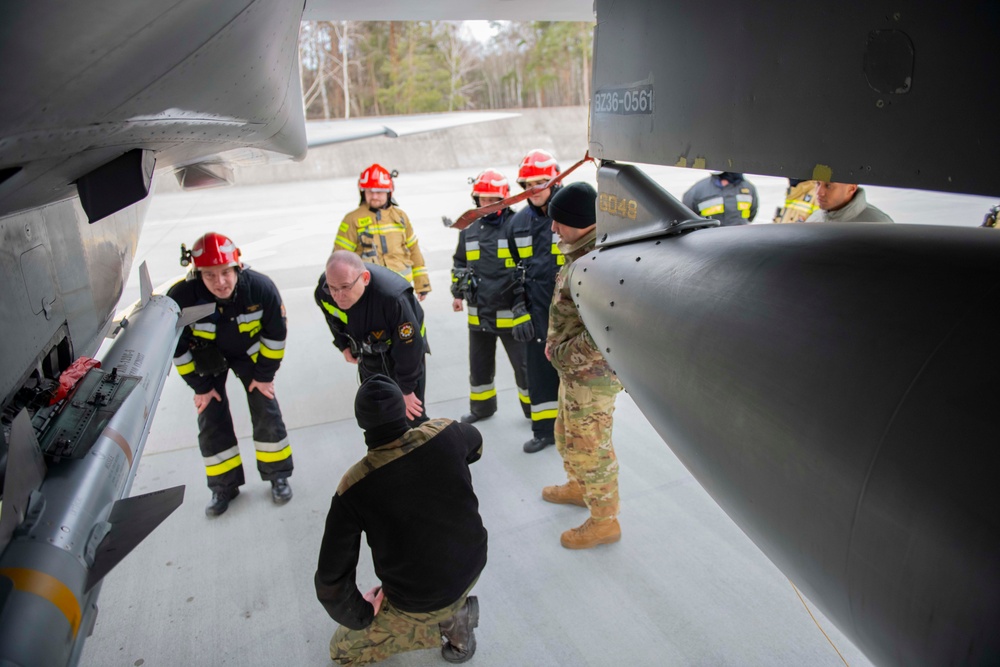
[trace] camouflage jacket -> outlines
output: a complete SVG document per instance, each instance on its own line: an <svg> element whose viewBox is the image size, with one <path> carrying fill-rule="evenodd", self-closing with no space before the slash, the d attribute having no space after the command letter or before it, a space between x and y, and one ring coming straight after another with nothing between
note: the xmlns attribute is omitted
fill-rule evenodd
<svg viewBox="0 0 1000 667"><path fill-rule="evenodd" d="M597 381L610 383L617 382L608 364L594 342L583 322L572 296L568 281L568 274L571 266L579 258L593 250L596 244L596 229L572 245L560 243L560 249L566 257L566 263L560 270L556 277L552 301L549 311L549 323L546 343L551 355L551 363L562 378L580 382L593 383Z"/></svg>

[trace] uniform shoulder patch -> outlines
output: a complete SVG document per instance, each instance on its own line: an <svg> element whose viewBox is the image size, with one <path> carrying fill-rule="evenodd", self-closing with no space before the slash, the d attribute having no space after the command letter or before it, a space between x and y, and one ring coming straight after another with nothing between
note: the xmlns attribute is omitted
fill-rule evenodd
<svg viewBox="0 0 1000 667"><path fill-rule="evenodd" d="M260 310L261 306L261 304L253 304L248 306L247 305L246 311L251 313Z"/></svg>
<svg viewBox="0 0 1000 667"><path fill-rule="evenodd" d="M404 341L412 339L415 333L415 329L412 323L408 322L404 322L403 324L399 325L398 330L399 339Z"/></svg>
<svg viewBox="0 0 1000 667"><path fill-rule="evenodd" d="M744 194L749 194L750 192L749 188L743 187L745 188L741 188L741 193Z"/></svg>

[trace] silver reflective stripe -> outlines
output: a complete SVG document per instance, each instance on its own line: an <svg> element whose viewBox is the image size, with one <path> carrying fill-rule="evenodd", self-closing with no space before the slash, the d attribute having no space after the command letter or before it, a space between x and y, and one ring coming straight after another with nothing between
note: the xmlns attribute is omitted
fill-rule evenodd
<svg viewBox="0 0 1000 667"><path fill-rule="evenodd" d="M480 385L471 387L471 393L480 393L492 390L496 387L494 383L490 383L488 384Z"/></svg>
<svg viewBox="0 0 1000 667"><path fill-rule="evenodd" d="M176 366L180 366L184 364L189 363L193 361L193 357L190 352L186 352L181 355L176 357L175 357L173 362Z"/></svg>
<svg viewBox="0 0 1000 667"><path fill-rule="evenodd" d="M237 316L236 321L241 324L250 322L262 319L263 315L263 310L252 313L250 313Z"/></svg>
<svg viewBox="0 0 1000 667"><path fill-rule="evenodd" d="M471 316L478 316L478 307L469 305L468 308L468 314Z"/></svg>
<svg viewBox="0 0 1000 667"><path fill-rule="evenodd" d="M287 437L277 442L263 442L254 440L254 446L257 451L273 453L281 451L289 445L289 441Z"/></svg>
<svg viewBox="0 0 1000 667"><path fill-rule="evenodd" d="M261 337L258 341L268 348L272 350L280 350L285 348L286 341L279 341L265 338Z"/></svg>
<svg viewBox="0 0 1000 667"><path fill-rule="evenodd" d="M476 250L477 252L480 248L479 241L467 241L466 246L466 251Z"/></svg>
<svg viewBox="0 0 1000 667"><path fill-rule="evenodd" d="M203 457L204 462L206 467L214 466L229 460L239 455L238 445L230 448L212 456Z"/></svg>
<svg viewBox="0 0 1000 667"><path fill-rule="evenodd" d="M258 353L260 349L260 342L258 341L253 344L247 351L247 356L252 356Z"/></svg>
<svg viewBox="0 0 1000 667"><path fill-rule="evenodd" d="M191 325L193 329L201 331L216 333L216 325L213 323L196 323Z"/></svg>
<svg viewBox="0 0 1000 667"><path fill-rule="evenodd" d="M507 239L498 239L498 249L508 249L509 247L509 243Z"/></svg>
<svg viewBox="0 0 1000 667"><path fill-rule="evenodd" d="M748 194L736 194L737 201L747 203L752 203L753 199L752 195Z"/></svg>
<svg viewBox="0 0 1000 667"><path fill-rule="evenodd" d="M526 247L532 245L532 237L528 236L529 237L516 237L515 242L518 247Z"/></svg>
<svg viewBox="0 0 1000 667"><path fill-rule="evenodd" d="M558 401L552 401L533 405L530 412L535 413L550 410L558 410Z"/></svg>
<svg viewBox="0 0 1000 667"><path fill-rule="evenodd" d="M703 209L724 205L724 198L720 196L719 197L715 197L704 200L698 203L698 206Z"/></svg>

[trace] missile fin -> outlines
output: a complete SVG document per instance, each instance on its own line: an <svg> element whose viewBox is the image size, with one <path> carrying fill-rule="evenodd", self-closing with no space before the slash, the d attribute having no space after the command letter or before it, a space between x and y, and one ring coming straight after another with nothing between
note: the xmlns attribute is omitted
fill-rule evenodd
<svg viewBox="0 0 1000 667"><path fill-rule="evenodd" d="M168 516L182 503L185 487L182 485L138 496L122 499L115 503L108 518L111 528L96 550L93 566L89 569L86 587L87 592L96 584L122 560Z"/></svg>
<svg viewBox="0 0 1000 667"><path fill-rule="evenodd" d="M45 476L47 469L27 410L23 409L12 422L6 477L0 521L0 552L5 548L17 526L23 521L31 492L39 487Z"/></svg>
<svg viewBox="0 0 1000 667"><path fill-rule="evenodd" d="M140 307L145 305L153 295L153 291L152 284L148 269L147 263L143 261L139 268L140 288Z"/></svg>
<svg viewBox="0 0 1000 667"><path fill-rule="evenodd" d="M201 304L203 305L192 306L182 310L177 326L178 331L184 328L184 327L212 314L216 308L215 304Z"/></svg>

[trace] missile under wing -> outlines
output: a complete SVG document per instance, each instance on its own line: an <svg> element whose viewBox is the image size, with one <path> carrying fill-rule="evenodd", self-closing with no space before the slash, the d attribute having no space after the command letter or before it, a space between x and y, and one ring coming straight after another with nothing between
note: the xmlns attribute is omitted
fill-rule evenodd
<svg viewBox="0 0 1000 667"><path fill-rule="evenodd" d="M1000 322L994 302L1000 282L1000 238L987 229L898 225L760 225L712 229L636 169L617 160L971 193L997 194L992 158L1000 144L993 111L1000 100L996 86L980 78L999 64L996 50L969 60L968 46L990 41L1000 24L996 3L976 2L944 10L919 3L777 4L597 1L590 153L606 160L599 173L598 250L573 265L572 283L585 323L634 399L676 454L742 529L876 664L996 664L1000 656L1000 527L992 473L1000 461L995 445L1000 419L990 397L1000 373L1000 353L991 342Z"/></svg>

